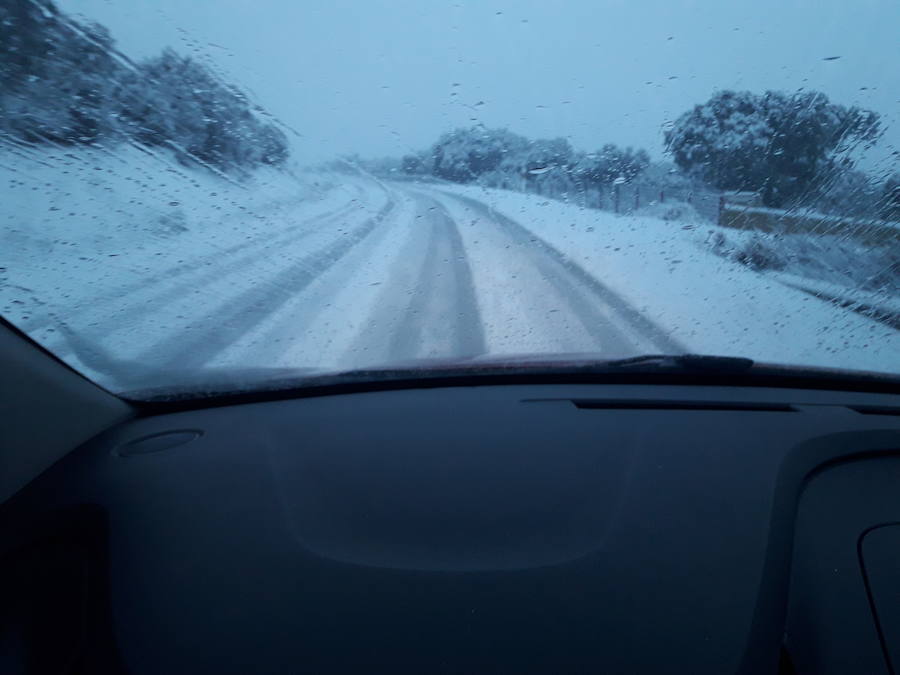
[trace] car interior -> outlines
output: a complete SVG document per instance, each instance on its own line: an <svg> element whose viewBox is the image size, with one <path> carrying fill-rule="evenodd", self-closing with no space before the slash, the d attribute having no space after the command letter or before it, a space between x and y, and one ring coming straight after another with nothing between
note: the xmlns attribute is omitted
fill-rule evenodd
<svg viewBox="0 0 900 675"><path fill-rule="evenodd" d="M0 672L7 673L852 673L893 673L900 663L900 397L896 380L719 376L485 374L288 389L248 395L142 402L113 396L82 377L7 324L0 328L0 448L2 454L0 526Z"/></svg>

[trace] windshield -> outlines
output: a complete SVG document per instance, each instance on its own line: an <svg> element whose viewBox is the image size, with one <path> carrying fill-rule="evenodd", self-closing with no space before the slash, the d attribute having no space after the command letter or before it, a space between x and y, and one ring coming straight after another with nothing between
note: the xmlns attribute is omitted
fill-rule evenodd
<svg viewBox="0 0 900 675"><path fill-rule="evenodd" d="M431 363L544 363L556 357L588 362L655 354L717 354L791 366L900 374L900 5L894 0L619 1L419 0L228 1L2 0L0 9L0 314L84 375L115 393L179 387L264 387L278 377L385 368L428 368Z"/></svg>

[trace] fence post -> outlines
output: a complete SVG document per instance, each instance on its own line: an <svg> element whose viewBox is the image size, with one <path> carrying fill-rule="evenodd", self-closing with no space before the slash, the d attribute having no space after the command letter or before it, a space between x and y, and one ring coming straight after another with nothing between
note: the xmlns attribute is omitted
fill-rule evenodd
<svg viewBox="0 0 900 675"><path fill-rule="evenodd" d="M660 190L659 197L660 204L665 202L665 194L664 190Z"/></svg>
<svg viewBox="0 0 900 675"><path fill-rule="evenodd" d="M636 212L639 208L640 203L639 194L639 187L635 185L634 204L634 209Z"/></svg>
<svg viewBox="0 0 900 675"><path fill-rule="evenodd" d="M620 184L614 184L614 211L617 215L619 213L620 191Z"/></svg>
<svg viewBox="0 0 900 675"><path fill-rule="evenodd" d="M722 225L724 208L725 208L725 199L724 195L720 195L718 205L718 213L717 224L721 226Z"/></svg>

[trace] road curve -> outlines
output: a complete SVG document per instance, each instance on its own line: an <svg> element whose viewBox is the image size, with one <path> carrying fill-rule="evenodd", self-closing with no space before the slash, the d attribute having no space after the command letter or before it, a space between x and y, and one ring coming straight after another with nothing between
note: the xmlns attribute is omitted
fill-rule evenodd
<svg viewBox="0 0 900 675"><path fill-rule="evenodd" d="M461 221L470 222L472 250L476 248L476 241L487 242L491 276L495 282L505 273L503 293L497 299L499 305L508 305L510 296L520 296L526 299L526 311L513 316L516 331L534 330L552 342L553 351L594 353L606 358L619 358L640 353L679 352L685 349L659 327L599 280L547 242L510 218L477 200L450 192L435 190ZM485 281L481 296L490 296L490 283Z"/></svg>
<svg viewBox="0 0 900 675"><path fill-rule="evenodd" d="M510 218L473 199L433 187L353 177L347 181L355 186L353 204L311 217L300 212L280 230L222 251L218 256L178 261L168 274L128 293L99 293L83 317L73 314L60 332L67 339L65 345L89 370L120 370L129 362L135 387L147 385L175 371L260 367L347 369L433 358L467 358L486 354L591 353L600 358L617 358L641 353L683 351L679 345L596 278Z"/></svg>

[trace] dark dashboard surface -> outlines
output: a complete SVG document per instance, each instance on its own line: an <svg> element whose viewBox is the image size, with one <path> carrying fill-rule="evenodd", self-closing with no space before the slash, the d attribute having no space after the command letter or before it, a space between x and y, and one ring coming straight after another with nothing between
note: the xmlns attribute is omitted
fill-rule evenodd
<svg viewBox="0 0 900 675"><path fill-rule="evenodd" d="M896 606L900 559L900 395L780 389L673 386L546 385L465 387L349 394L231 406L153 416L123 424L86 444L28 487L0 512L5 555L28 539L20 523L39 523L84 504L103 514L103 535L98 556L96 625L108 623L107 667L135 673L533 672L680 673L776 672L783 647L798 672L890 672L891 635L900 640L900 616Z"/></svg>

